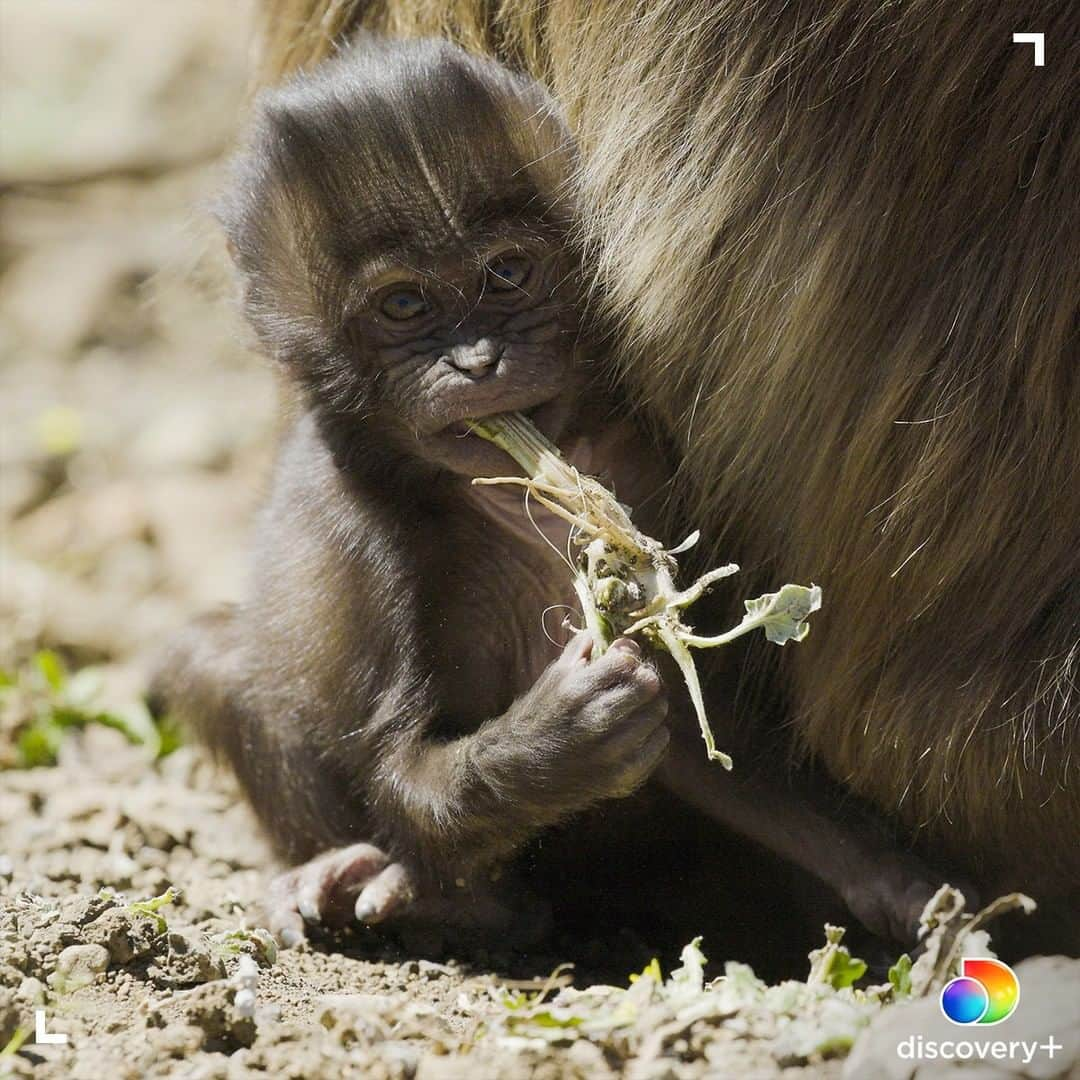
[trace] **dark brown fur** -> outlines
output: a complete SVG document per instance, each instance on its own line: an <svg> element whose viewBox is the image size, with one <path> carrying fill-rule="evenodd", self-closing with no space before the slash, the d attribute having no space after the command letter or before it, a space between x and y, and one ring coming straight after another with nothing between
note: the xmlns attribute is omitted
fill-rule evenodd
<svg viewBox="0 0 1080 1080"><path fill-rule="evenodd" d="M640 4L548 2L262 0L269 36L263 77L326 52L329 37L363 23L401 33L442 33L539 74L565 107L583 154L577 184L594 274L621 327L620 363L625 387L652 412L682 451L682 511L703 529L712 556L739 558L752 586L812 577L824 586L828 608L814 629L814 648L764 656L742 683L747 692L780 672L789 693L784 709L745 722L788 729L793 754L815 758L844 786L895 819L927 849L966 866L987 891L1018 887L1065 911L1080 887L1080 756L1075 684L1080 628L1080 405L1076 363L1080 254L1075 188L1080 163L1075 101L1080 35L1072 3L961 6L934 0L901 5L825 0L795 5L724 0L649 0ZM1047 66L1034 69L1030 48L1012 45L1012 31L1034 27L1046 34Z"/></svg>

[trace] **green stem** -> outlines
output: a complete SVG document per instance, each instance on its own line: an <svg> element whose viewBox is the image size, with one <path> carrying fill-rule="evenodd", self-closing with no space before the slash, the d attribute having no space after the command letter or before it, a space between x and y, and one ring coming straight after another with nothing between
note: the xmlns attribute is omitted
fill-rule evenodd
<svg viewBox="0 0 1080 1080"><path fill-rule="evenodd" d="M586 577L583 573L574 574L573 585L581 606L587 630L593 638L594 644L593 654L599 656L606 652L613 640L610 625L599 612Z"/></svg>
<svg viewBox="0 0 1080 1080"><path fill-rule="evenodd" d="M764 618L749 620L720 635L706 637L690 634L679 633L679 639L688 646L695 648L710 648L724 645L766 624L769 619Z"/></svg>
<svg viewBox="0 0 1080 1080"><path fill-rule="evenodd" d="M543 472L544 457L553 458L561 463L561 455L557 447L549 441L531 424L516 414L508 413L467 421L467 425L474 433L497 446L512 457L531 477L536 478Z"/></svg>
<svg viewBox="0 0 1080 1080"><path fill-rule="evenodd" d="M694 660L690 650L671 627L661 622L655 632L679 667L693 704L709 760L719 762L723 768L730 771L734 766L730 756L716 748L714 735L708 722L703 695Z"/></svg>

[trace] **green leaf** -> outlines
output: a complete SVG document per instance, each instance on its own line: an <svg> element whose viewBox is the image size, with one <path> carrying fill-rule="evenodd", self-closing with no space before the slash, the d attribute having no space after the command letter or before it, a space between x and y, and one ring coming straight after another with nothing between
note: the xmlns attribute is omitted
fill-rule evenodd
<svg viewBox="0 0 1080 1080"><path fill-rule="evenodd" d="M557 1015L549 1010L544 1010L520 1018L521 1022L527 1025L548 1028L556 1028L561 1029L579 1027L583 1022L583 1017L572 1015Z"/></svg>
<svg viewBox="0 0 1080 1080"><path fill-rule="evenodd" d="M810 984L826 984L837 990L851 986L866 973L867 965L863 960L852 957L847 947L843 945L842 941L846 931L843 927L825 924L826 943L822 948L811 951L809 955L811 966L807 981Z"/></svg>
<svg viewBox="0 0 1080 1080"><path fill-rule="evenodd" d="M128 910L133 914L144 916L154 920L157 934L161 934L167 931L167 921L159 912L160 908L172 904L177 898L179 894L175 888L170 886L165 893L147 900L135 901L128 905Z"/></svg>
<svg viewBox="0 0 1080 1080"><path fill-rule="evenodd" d="M904 953L888 971L888 980L893 989L894 997L899 998L912 996L912 981L911 977L912 961L909 955Z"/></svg>
<svg viewBox="0 0 1080 1080"><path fill-rule="evenodd" d="M34 655L33 662L48 685L53 691L58 693L63 690L66 680L66 673L62 662L55 652L48 650L41 650Z"/></svg>
<svg viewBox="0 0 1080 1080"><path fill-rule="evenodd" d="M661 969L658 958L653 957L640 974L631 974L628 979L632 984L644 977L650 977L659 985L663 982Z"/></svg>
<svg viewBox="0 0 1080 1080"><path fill-rule="evenodd" d="M47 715L49 724L60 730L67 729L80 729L86 727L92 718L86 713L80 709L60 704L49 709Z"/></svg>
<svg viewBox="0 0 1080 1080"><path fill-rule="evenodd" d="M820 587L813 585L809 587L788 583L778 591L745 602L747 613L742 624L751 623L753 628L761 627L769 641L783 646L789 640L798 642L804 639L809 632L808 616L820 608L822 595Z"/></svg>
<svg viewBox="0 0 1080 1080"><path fill-rule="evenodd" d="M851 986L864 975L867 969L867 963L860 959L851 957L846 948L841 946L837 951L833 958L828 974L828 980L835 990Z"/></svg>
<svg viewBox="0 0 1080 1080"><path fill-rule="evenodd" d="M847 1055L854 1043L854 1038L850 1035L843 1034L830 1036L825 1039L815 1047L815 1051L824 1058L842 1057Z"/></svg>
<svg viewBox="0 0 1080 1080"><path fill-rule="evenodd" d="M97 714L93 717L94 721L122 732L130 743L147 745L157 748L159 740L158 730L146 704L141 701L133 701Z"/></svg>
<svg viewBox="0 0 1080 1080"><path fill-rule="evenodd" d="M0 669L0 689L5 689L14 687L16 684L16 678L14 674L4 669Z"/></svg>
<svg viewBox="0 0 1080 1080"><path fill-rule="evenodd" d="M769 640L782 646L789 641L803 641L809 632L808 616L821 607L822 591L818 585L804 586L788 583L778 591L744 602L747 613L736 627L720 635L704 637L680 630L675 633L685 645L696 648L710 648L725 645L746 634L761 628Z"/></svg>
<svg viewBox="0 0 1080 1080"><path fill-rule="evenodd" d="M8 1041L0 1051L0 1058L13 1057L20 1049L30 1034L30 1028L19 1026L15 1028L13 1033Z"/></svg>
<svg viewBox="0 0 1080 1080"><path fill-rule="evenodd" d="M157 757L159 759L166 757L184 744L184 732L181 724L169 714L165 714L156 720L155 724L157 729L158 738Z"/></svg>
<svg viewBox="0 0 1080 1080"><path fill-rule="evenodd" d="M61 732L58 727L42 720L37 720L18 735L16 743L17 758L20 768L30 768L55 765L61 740Z"/></svg>

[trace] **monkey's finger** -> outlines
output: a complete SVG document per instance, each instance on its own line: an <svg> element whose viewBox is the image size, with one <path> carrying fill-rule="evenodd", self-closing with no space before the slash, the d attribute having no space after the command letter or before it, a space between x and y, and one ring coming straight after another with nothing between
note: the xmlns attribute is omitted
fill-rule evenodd
<svg viewBox="0 0 1080 1080"><path fill-rule="evenodd" d="M667 716L667 699L659 698L642 707L636 709L617 723L604 737L601 744L612 757L621 759L634 755L664 722Z"/></svg>
<svg viewBox="0 0 1080 1080"><path fill-rule="evenodd" d="M593 678L599 682L609 682L613 679L621 678L638 667L649 667L644 661L641 647L630 638L617 638L603 655L592 657L589 667L589 671Z"/></svg>
<svg viewBox="0 0 1080 1080"><path fill-rule="evenodd" d="M657 670L650 664L630 659L623 659L609 662L606 657L590 665L587 689L606 709L623 713L662 696L663 682Z"/></svg>
<svg viewBox="0 0 1080 1080"><path fill-rule="evenodd" d="M614 794L618 797L628 796L644 783L660 763L667 752L670 736L668 729L662 725L654 731L640 748L632 764L624 773Z"/></svg>
<svg viewBox="0 0 1080 1080"><path fill-rule="evenodd" d="M415 892L410 874L401 863L392 863L367 882L357 898L354 909L355 919L367 924L377 924L404 908L415 899Z"/></svg>
<svg viewBox="0 0 1080 1080"><path fill-rule="evenodd" d="M616 650L627 653L639 659L642 655L642 651L640 645L632 639L627 637L619 637L612 642L609 651Z"/></svg>
<svg viewBox="0 0 1080 1080"><path fill-rule="evenodd" d="M306 939L305 924L296 908L292 874L286 874L275 878L270 884L268 891L268 901L266 915L269 928L283 947L290 948L299 944Z"/></svg>
<svg viewBox="0 0 1080 1080"><path fill-rule="evenodd" d="M571 664L586 661L592 653L594 643L591 635L585 630L574 635L564 647L561 658Z"/></svg>

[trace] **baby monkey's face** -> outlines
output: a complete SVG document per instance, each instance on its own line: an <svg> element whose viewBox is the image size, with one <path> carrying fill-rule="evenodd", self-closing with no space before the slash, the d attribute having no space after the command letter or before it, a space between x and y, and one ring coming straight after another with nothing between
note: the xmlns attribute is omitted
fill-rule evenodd
<svg viewBox="0 0 1080 1080"><path fill-rule="evenodd" d="M500 451L468 432L465 420L510 411L524 411L552 439L559 439L583 378L574 360L577 334L575 267L555 242L505 227L497 235L439 254L400 259L365 276L357 305L348 315L349 334L361 364L373 374L378 409L400 429L413 451L429 462L469 476L512 470L510 460Z"/></svg>
<svg viewBox="0 0 1080 1080"><path fill-rule="evenodd" d="M568 241L574 216L567 191L574 161L571 136L540 85L438 41L408 47L373 39L265 97L258 110L249 145L235 161L233 182L219 208L243 282L246 312L266 349L284 363L339 441L357 437L343 457L359 461L369 446L471 475L505 472L514 466L505 454L468 432L464 421L507 411L524 411L555 441L566 428L583 375L575 361L581 294L581 257Z"/></svg>

